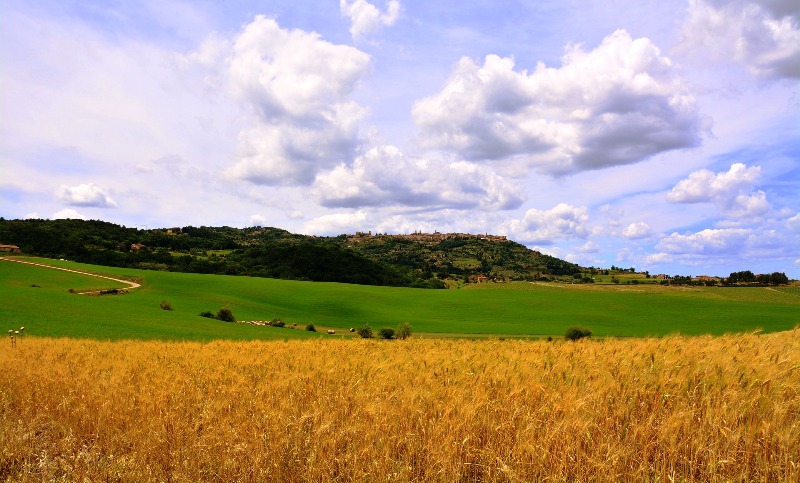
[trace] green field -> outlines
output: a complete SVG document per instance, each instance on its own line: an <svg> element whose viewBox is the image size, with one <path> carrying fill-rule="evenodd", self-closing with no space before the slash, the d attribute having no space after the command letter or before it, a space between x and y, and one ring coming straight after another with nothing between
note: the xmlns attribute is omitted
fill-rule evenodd
<svg viewBox="0 0 800 483"><path fill-rule="evenodd" d="M800 288L683 288L652 286L603 286L518 283L473 285L457 290L432 290L289 281L258 278L191 274L102 267L61 261L29 259L76 269L137 278L144 285L125 295L88 296L69 293L70 288L78 290L124 287L116 282L78 274L8 262L0 262L0 331L24 326L31 335L111 339L163 339L167 340L262 339L330 336L302 331L309 322L321 328L347 329L369 323L374 329L397 326L401 322L410 322L416 335L451 335L519 337L561 336L568 326L580 324L590 327L597 336L654 336L676 333L688 334L745 332L760 329L769 332L791 329L800 323ZM200 311L216 311L223 306L231 307L238 320L269 320L280 317L289 324L298 323L298 330L225 323L199 317ZM163 299L170 302L175 311L164 311L158 306Z"/></svg>

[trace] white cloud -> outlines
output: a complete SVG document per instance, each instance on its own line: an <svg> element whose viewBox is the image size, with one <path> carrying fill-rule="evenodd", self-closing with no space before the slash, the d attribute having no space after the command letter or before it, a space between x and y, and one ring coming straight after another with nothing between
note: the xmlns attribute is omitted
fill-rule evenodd
<svg viewBox="0 0 800 483"><path fill-rule="evenodd" d="M249 217L249 226L263 226L267 224L267 220L265 216L258 214L254 214Z"/></svg>
<svg viewBox="0 0 800 483"><path fill-rule="evenodd" d="M651 227L647 223L643 222L630 223L623 231L622 234L625 238L632 239L638 239L648 237L651 233Z"/></svg>
<svg viewBox="0 0 800 483"><path fill-rule="evenodd" d="M732 60L746 66L751 73L760 77L773 78L785 77L794 78L800 77L800 29L798 25L800 9L795 1L716 1L690 0L689 18L683 28L682 48L701 58L710 57L723 60Z"/></svg>
<svg viewBox="0 0 800 483"><path fill-rule="evenodd" d="M732 255L741 251L745 247L748 237L753 233L750 229L735 228L730 229L705 229L699 232L686 235L674 233L662 239L656 246L658 250L671 254L714 255Z"/></svg>
<svg viewBox="0 0 800 483"><path fill-rule="evenodd" d="M113 208L117 206L115 202L110 196L105 189L93 183L86 183L75 186L62 185L56 193L56 197L60 200L70 205L77 206L84 206L104 208Z"/></svg>
<svg viewBox="0 0 800 483"><path fill-rule="evenodd" d="M341 165L333 170L318 177L313 189L321 205L332 207L351 207L395 205L425 207L432 209L445 207L462 209L477 208L490 210L518 208L524 197L519 187L513 185L486 168L470 162L430 158L424 159L407 156L394 146L374 147L355 159L351 167Z"/></svg>
<svg viewBox="0 0 800 483"><path fill-rule="evenodd" d="M691 173L688 178L678 182L667 195L667 201L674 203L693 203L710 202L722 209L727 216L739 219L746 218L752 218L764 215L770 210L770 206L763 191L751 192L761 176L761 166L748 167L741 163L734 163L728 171L716 173L705 169Z"/></svg>
<svg viewBox="0 0 800 483"><path fill-rule="evenodd" d="M75 210L70 208L66 208L59 211L51 215L51 219L75 219L86 220L87 218L86 216L80 213Z"/></svg>
<svg viewBox="0 0 800 483"><path fill-rule="evenodd" d="M589 217L587 207L575 207L565 203L560 203L549 210L529 209L521 220L511 220L504 225L504 229L512 239L528 244L550 245L560 240L579 238L586 238L590 232L588 225Z"/></svg>
<svg viewBox="0 0 800 483"><path fill-rule="evenodd" d="M303 229L303 233L319 235L326 235L347 233L351 234L357 231L362 231L368 222L367 212L359 210L351 213L339 213L323 215L313 219L306 223Z"/></svg>
<svg viewBox="0 0 800 483"><path fill-rule="evenodd" d="M420 100L414 105L413 114L428 146L452 150L471 160L491 160L508 159L557 174L638 162L660 152L698 145L704 125L697 112L694 99L676 75L670 60L647 38L632 39L626 31L619 30L608 37L594 50L585 53L580 46L568 47L560 68L549 68L540 63L532 73L514 71L514 59L488 55L481 67L466 57L461 59L442 90L433 96Z"/></svg>
<svg viewBox="0 0 800 483"><path fill-rule="evenodd" d="M310 184L318 170L331 167L351 157L358 141L358 123L366 114L366 110L348 98L362 78L370 72L370 56L352 47L333 44L320 39L319 34L296 30L283 30L274 19L258 16L235 39L228 72L232 94L251 108L254 116L254 125L240 132L236 164L228 171L231 176L260 184L279 185Z"/></svg>
<svg viewBox="0 0 800 483"><path fill-rule="evenodd" d="M386 8L385 12L380 12L378 8L365 0L340 0L340 9L343 17L348 17L351 22L351 26L349 30L354 40L375 32L383 27L393 25L399 17L401 6L399 1L395 0L388 0L386 3Z"/></svg>
<svg viewBox="0 0 800 483"><path fill-rule="evenodd" d="M578 251L582 253L598 253L600 250L598 244L591 240L589 241L583 245L577 248Z"/></svg>

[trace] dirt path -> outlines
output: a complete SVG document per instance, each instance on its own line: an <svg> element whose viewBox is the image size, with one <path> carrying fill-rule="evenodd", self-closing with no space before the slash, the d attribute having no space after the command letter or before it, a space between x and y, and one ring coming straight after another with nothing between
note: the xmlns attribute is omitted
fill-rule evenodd
<svg viewBox="0 0 800 483"><path fill-rule="evenodd" d="M138 283L102 275L95 274L87 272L65 268L39 263L21 260L13 258L4 257L0 257L0 260L19 263L41 267L69 272L84 275L101 278L118 282L128 285L131 290L142 286Z"/></svg>

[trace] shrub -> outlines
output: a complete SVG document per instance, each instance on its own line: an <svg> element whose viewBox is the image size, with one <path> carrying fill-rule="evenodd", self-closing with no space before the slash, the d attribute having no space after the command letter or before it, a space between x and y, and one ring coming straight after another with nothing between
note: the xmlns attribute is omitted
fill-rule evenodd
<svg viewBox="0 0 800 483"><path fill-rule="evenodd" d="M314 324L308 324L305 329L307 331L316 332L316 328L315 328Z"/></svg>
<svg viewBox="0 0 800 483"><path fill-rule="evenodd" d="M271 325L274 327L285 327L285 322L279 318L278 318L271 320Z"/></svg>
<svg viewBox="0 0 800 483"><path fill-rule="evenodd" d="M169 311L173 311L173 309L170 302L166 301L167 300L162 300L160 303L160 308L163 310Z"/></svg>
<svg viewBox="0 0 800 483"><path fill-rule="evenodd" d="M199 315L203 317L210 318L215 318L214 314L212 312L208 311L204 311L199 314Z"/></svg>
<svg viewBox="0 0 800 483"><path fill-rule="evenodd" d="M591 337L592 333L591 330L585 327L578 326L574 326L567 329L565 335L565 339L573 341L588 337Z"/></svg>
<svg viewBox="0 0 800 483"><path fill-rule="evenodd" d="M357 330L358 335L363 338L371 338L373 337L373 333L372 328L368 325L370 324L365 324L364 326L358 329Z"/></svg>
<svg viewBox="0 0 800 483"><path fill-rule="evenodd" d="M406 322L402 322L398 327L395 332L396 338L403 340L411 336L412 332L412 328L410 324Z"/></svg>
<svg viewBox="0 0 800 483"><path fill-rule="evenodd" d="M395 333L394 329L388 328L381 328L378 334L380 338L385 339L390 339L394 338L395 334Z"/></svg>
<svg viewBox="0 0 800 483"><path fill-rule="evenodd" d="M222 321L229 322L235 322L236 320L230 308L224 307L220 308L216 316L217 319Z"/></svg>

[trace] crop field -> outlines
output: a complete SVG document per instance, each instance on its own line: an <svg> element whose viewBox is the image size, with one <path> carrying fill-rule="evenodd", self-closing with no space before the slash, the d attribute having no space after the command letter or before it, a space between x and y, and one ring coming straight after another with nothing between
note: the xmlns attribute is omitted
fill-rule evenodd
<svg viewBox="0 0 800 483"><path fill-rule="evenodd" d="M337 329L337 335L349 328L370 324L374 329L393 327L408 321L418 336L440 334L483 337L561 337L567 327L578 324L590 327L596 336L648 336L739 333L760 329L766 332L789 330L800 324L800 291L797 287L773 288L684 288L653 286L603 286L518 283L469 285L457 290L430 290L289 281L246 277L203 275L100 267L53 260L39 260L49 264L132 278L143 284L126 295L91 296L71 294L68 290L122 288L126 285L89 276L4 261L0 261L0 331L25 326L30 333L39 336L108 339L212 340L217 339L269 339L330 337L302 330L307 325ZM296 330L225 323L200 317L198 313L228 306L239 320L268 320L279 318L302 329ZM160 301L169 301L174 311L161 310Z"/></svg>
<svg viewBox="0 0 800 483"><path fill-rule="evenodd" d="M13 348L4 340L0 360L0 481L365 481L800 481L800 330L768 334L563 341L409 339L405 341L362 340L165 342L161 341L109 341L21 337Z"/></svg>

